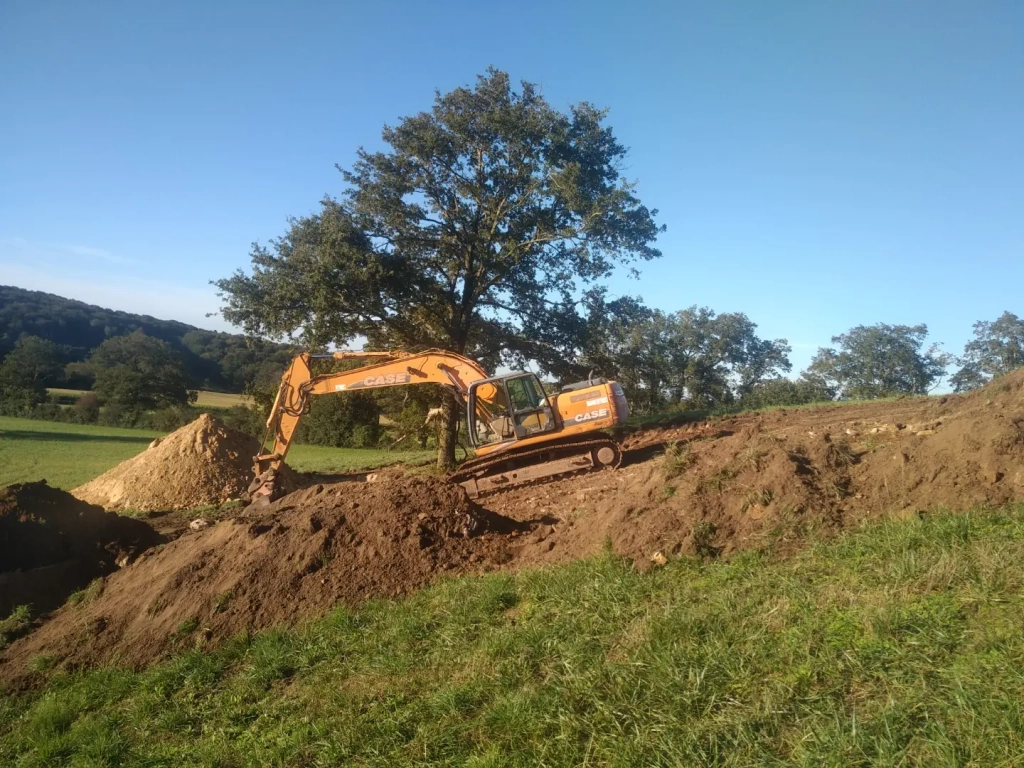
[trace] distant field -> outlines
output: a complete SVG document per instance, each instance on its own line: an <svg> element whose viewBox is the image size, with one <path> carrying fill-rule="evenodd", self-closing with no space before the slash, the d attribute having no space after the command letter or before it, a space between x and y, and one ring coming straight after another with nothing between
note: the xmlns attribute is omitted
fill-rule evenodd
<svg viewBox="0 0 1024 768"><path fill-rule="evenodd" d="M163 433L143 430L77 425L4 417L0 417L0 485L46 479L51 486L67 489L80 485L144 450L153 439ZM323 473L353 471L398 463L415 463L429 460L434 454L430 451L387 452L382 450L345 449L317 446L295 445L289 453L289 464L298 470Z"/></svg>
<svg viewBox="0 0 1024 768"><path fill-rule="evenodd" d="M162 433L150 431L96 426L86 426L34 420L0 417L0 485L46 479L51 486L68 489L81 484L106 471L118 463L135 455L146 448L151 441Z"/></svg>
<svg viewBox="0 0 1024 768"><path fill-rule="evenodd" d="M201 407L216 408L229 408L234 406L247 404L249 400L246 395L239 394L215 392L199 390L196 405ZM58 388L48 388L48 393L52 395L63 396L76 399L86 393L86 390L81 390Z"/></svg>
<svg viewBox="0 0 1024 768"><path fill-rule="evenodd" d="M247 405L250 399L246 396L241 394L212 392L210 391L199 391L196 405L201 407L224 408L229 408L238 405Z"/></svg>

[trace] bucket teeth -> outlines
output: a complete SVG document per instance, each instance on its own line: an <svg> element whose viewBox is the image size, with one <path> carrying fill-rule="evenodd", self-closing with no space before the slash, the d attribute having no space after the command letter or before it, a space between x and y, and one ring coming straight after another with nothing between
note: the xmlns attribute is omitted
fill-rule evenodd
<svg viewBox="0 0 1024 768"><path fill-rule="evenodd" d="M250 502L250 507L258 502L261 502L261 506L273 501L281 495L278 490L276 480L276 473L273 469L269 469L256 477L250 485L247 491L247 495Z"/></svg>

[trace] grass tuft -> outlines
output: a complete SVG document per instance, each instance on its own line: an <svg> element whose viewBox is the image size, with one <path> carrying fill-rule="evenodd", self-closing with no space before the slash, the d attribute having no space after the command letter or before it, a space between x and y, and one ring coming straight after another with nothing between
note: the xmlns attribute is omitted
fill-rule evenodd
<svg viewBox="0 0 1024 768"><path fill-rule="evenodd" d="M7 647L8 645L27 631L31 624L31 606L27 605L21 605L14 608L7 618L0 620L0 650Z"/></svg>

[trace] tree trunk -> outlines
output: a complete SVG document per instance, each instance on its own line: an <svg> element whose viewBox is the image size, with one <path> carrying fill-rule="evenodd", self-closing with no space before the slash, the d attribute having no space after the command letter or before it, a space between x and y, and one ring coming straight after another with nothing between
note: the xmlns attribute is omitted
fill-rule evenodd
<svg viewBox="0 0 1024 768"><path fill-rule="evenodd" d="M438 460L438 467L444 470L449 470L455 467L455 456L461 408L458 398L453 392L447 392L442 404L442 408L439 439Z"/></svg>

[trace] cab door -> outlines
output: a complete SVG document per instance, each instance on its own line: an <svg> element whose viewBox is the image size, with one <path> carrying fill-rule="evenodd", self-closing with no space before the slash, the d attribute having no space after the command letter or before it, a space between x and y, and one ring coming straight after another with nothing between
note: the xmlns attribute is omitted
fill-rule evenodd
<svg viewBox="0 0 1024 768"><path fill-rule="evenodd" d="M531 373L515 373L474 383L470 387L468 395L468 416L469 434L472 444L477 448L526 438L534 435L557 430L558 426L555 416L537 376Z"/></svg>
<svg viewBox="0 0 1024 768"><path fill-rule="evenodd" d="M504 381L512 416L512 424L516 439L523 439L538 434L556 430L557 426L553 412L539 378L533 373L517 373L505 377Z"/></svg>

